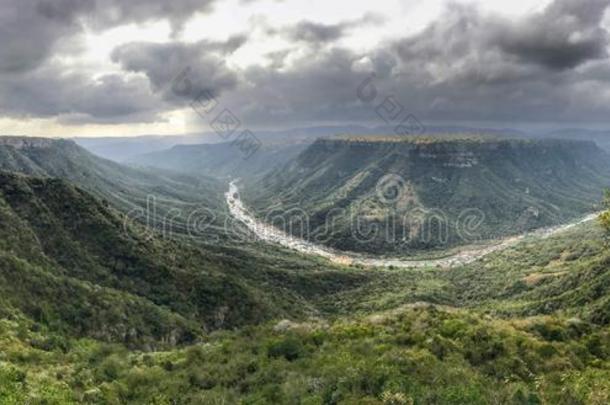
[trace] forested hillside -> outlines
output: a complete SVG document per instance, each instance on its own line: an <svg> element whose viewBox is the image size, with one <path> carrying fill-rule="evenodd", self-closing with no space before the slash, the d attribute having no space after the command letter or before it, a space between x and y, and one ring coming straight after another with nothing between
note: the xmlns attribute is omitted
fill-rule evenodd
<svg viewBox="0 0 610 405"><path fill-rule="evenodd" d="M332 269L317 280L313 277L321 267L313 262L302 264L313 272L300 275L292 270L299 262L298 257L272 261L263 254L253 256L251 252L235 250L229 256L224 248L202 250L194 246L163 240L143 231L138 223L125 225L122 214L80 189L61 180L28 177L0 172L0 260L2 299L5 304L54 329L78 336L89 336L130 345L194 342L205 331L254 323L278 316L304 316L307 312L303 296L315 293L321 295L338 288L348 288L353 283L364 283L368 277L346 273L333 275ZM338 285L321 286L334 277Z"/></svg>
<svg viewBox="0 0 610 405"><path fill-rule="evenodd" d="M225 187L223 183L203 175L191 176L149 169L139 170L100 158L90 153L72 141L64 140L53 140L42 138L0 137L0 170L15 172L30 175L60 178L79 186L125 212L131 212L134 219L146 223L150 227L171 226L175 233L187 233L189 217L194 213L201 212L201 216L206 215L207 220L205 230L200 226L198 237L209 242L223 236L223 230L226 218L225 205L222 196Z"/></svg>
<svg viewBox="0 0 610 405"><path fill-rule="evenodd" d="M342 250L378 253L411 254L416 251L455 246L522 233L533 229L561 223L596 210L604 188L610 184L610 156L591 142L552 140L535 141L468 137L451 139L439 138L360 138L319 140L293 161L273 171L258 182L246 182L243 197L261 218L283 223L286 231Z"/></svg>
<svg viewBox="0 0 610 405"><path fill-rule="evenodd" d="M566 235L543 241L532 241L492 257L477 266L448 271L380 271L385 276L362 288L327 296L324 315L302 320L276 320L255 326L206 334L200 343L169 351L140 351L48 330L46 319L28 317L15 309L0 322L0 345L3 354L0 370L0 401L15 404L31 401L47 401L51 403L150 403L171 404L178 397L181 403L388 404L606 404L610 398L610 334L608 312L608 251L601 249L601 232L588 223Z"/></svg>

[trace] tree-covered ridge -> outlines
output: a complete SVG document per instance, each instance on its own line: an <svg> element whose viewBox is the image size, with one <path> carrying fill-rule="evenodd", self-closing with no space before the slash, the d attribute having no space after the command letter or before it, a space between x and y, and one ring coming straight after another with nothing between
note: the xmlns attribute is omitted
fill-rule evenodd
<svg viewBox="0 0 610 405"><path fill-rule="evenodd" d="M317 139L316 143L329 145L345 143L350 144L401 144L424 145L447 144L457 144L474 146L478 144L494 144L498 145L505 144L519 145L548 144L567 142L581 143L584 141L577 141L566 139L557 139L551 138L543 139L539 139L512 137L508 137L497 134L481 132L453 132L447 133L438 132L422 135L385 135L381 134L357 135L343 134L328 138Z"/></svg>
<svg viewBox="0 0 610 405"><path fill-rule="evenodd" d="M121 215L81 190L60 180L30 178L9 174L0 174L0 200L2 223L2 270L4 298L28 315L69 332L135 344L152 341L166 341L172 343L196 340L197 330L215 325L215 314L223 312L227 325L248 314L241 308L223 309L225 297L238 295L243 298L244 305L256 311L256 303L249 302L247 290L212 266L181 247L173 246L150 239L140 229L126 229ZM176 318L175 322L163 321L168 318Z"/></svg>
<svg viewBox="0 0 610 405"><path fill-rule="evenodd" d="M433 133L435 134L417 135L385 135L381 134L359 135L342 134L331 138L317 140L317 142L326 143L340 142L347 143L360 143L364 144L371 143L394 143L417 144L422 144L420 145L452 142L469 143L480 143L495 142L502 138L496 134L476 133Z"/></svg>
<svg viewBox="0 0 610 405"><path fill-rule="evenodd" d="M601 213L599 219L602 226L606 234L606 238L610 238L610 189L607 189L605 192L603 201L602 206L605 211Z"/></svg>
<svg viewBox="0 0 610 405"><path fill-rule="evenodd" d="M50 178L39 178L0 172L0 288L5 306L0 309L4 315L16 310L58 332L73 336L86 336L136 347L171 347L199 340L207 331L253 324L277 317L289 316L298 319L317 313L316 298L367 283L373 276L352 270L347 271L315 260L307 260L285 251L262 252L259 246L229 247L189 244L164 239L137 223L125 222L125 215L87 192L62 180Z"/></svg>
<svg viewBox="0 0 610 405"><path fill-rule="evenodd" d="M0 143L0 170L33 176L63 179L86 190L95 196L106 201L123 212L132 212L135 219L160 229L171 225L172 232L176 234L186 234L190 214L199 210L205 211L213 220L197 237L210 243L219 238L225 239L223 227L226 219L226 212L223 198L224 184L216 180L204 176L199 173L197 177L158 170L133 168L100 158L90 153L70 140L56 140L15 137Z"/></svg>
<svg viewBox="0 0 610 405"><path fill-rule="evenodd" d="M285 231L347 251L412 255L423 250L440 249L527 232L534 229L562 223L594 211L600 199L600 191L610 183L610 156L591 142L555 140L531 141L500 139L478 142L439 140L431 143L325 140L317 141L292 162L271 172L259 181L245 182L242 199L254 209L260 218L286 224ZM472 230L467 219L472 217L476 225Z"/></svg>

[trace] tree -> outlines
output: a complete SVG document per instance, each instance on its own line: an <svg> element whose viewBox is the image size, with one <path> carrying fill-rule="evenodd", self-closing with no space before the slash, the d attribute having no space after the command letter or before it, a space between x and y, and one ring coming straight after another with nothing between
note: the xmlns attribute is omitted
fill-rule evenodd
<svg viewBox="0 0 610 405"><path fill-rule="evenodd" d="M605 211L599 216L599 220L605 232L605 239L607 243L610 243L610 189L606 189L604 199L602 205Z"/></svg>

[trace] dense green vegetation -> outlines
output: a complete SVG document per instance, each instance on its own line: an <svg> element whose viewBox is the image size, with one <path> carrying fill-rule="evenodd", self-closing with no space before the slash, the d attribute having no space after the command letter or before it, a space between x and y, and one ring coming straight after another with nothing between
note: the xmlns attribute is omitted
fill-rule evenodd
<svg viewBox="0 0 610 405"><path fill-rule="evenodd" d="M205 216L205 226L197 226L197 232L191 232L197 239L210 243L219 240L226 240L224 233L226 211L223 196L226 187L224 183L199 174L195 177L152 169L141 170L121 165L95 156L71 141L28 138L29 143L17 147L0 138L0 170L26 174L27 175L60 178L79 186L124 212L129 213L133 220L155 228L176 234L187 234L192 223Z"/></svg>
<svg viewBox="0 0 610 405"><path fill-rule="evenodd" d="M603 241L604 229L595 220L548 239L533 238L467 266L449 270L437 268L406 270L342 267L254 241L240 243L211 243L179 237L168 240L137 222L126 221L123 207L103 198L103 191L116 187L109 178L107 187L92 180L85 190L79 181L54 178L45 170L30 176L0 171L0 404L295 404L605 404L610 401L610 250ZM45 157L36 166L51 166ZM50 153L30 150L27 155ZM158 185L168 184L162 176Z"/></svg>
<svg viewBox="0 0 610 405"><path fill-rule="evenodd" d="M61 404L76 402L96 403L213 404L241 403L254 404L465 404L607 404L610 398L609 329L593 329L585 323L546 317L531 318L525 321L499 321L457 310L426 306L411 306L354 321L292 323L286 322L247 328L237 332L220 332L210 335L204 343L169 352L142 353L89 340L74 340L42 334L35 325L13 320L0 323L3 364L0 373L0 399L3 403L20 404L30 401Z"/></svg>
<svg viewBox="0 0 610 405"><path fill-rule="evenodd" d="M246 182L241 196L263 218L283 227L285 231L344 250L404 254L497 238L563 222L593 210L600 199L600 190L608 185L610 176L610 156L590 142L545 140L541 141L482 138L380 138L376 137L318 141L292 162L271 172L259 182Z"/></svg>
<svg viewBox="0 0 610 405"><path fill-rule="evenodd" d="M113 242L112 220L117 214L81 191L59 180L34 179L5 174L2 178L2 291L0 331L0 403L175 403L232 403L423 404L501 403L606 404L609 396L610 255L601 242L602 231L589 223L560 236L541 241L531 240L470 266L450 271L436 269L395 271L344 269L337 274L327 265L291 256L284 263L276 253L232 252L232 259L215 250L206 261L193 250L185 260L160 241L136 239L143 255L126 239ZM105 267L126 250L134 249L124 267ZM219 305L235 309L224 314L226 323L216 324ZM176 285L171 281L178 269L185 269L187 279ZM201 270L206 293L198 290L195 269ZM51 231L53 239L38 230L39 226ZM153 258L138 271L138 261ZM155 273L167 265L157 284ZM70 218L87 216L77 225ZM233 325L237 330L212 332ZM247 273L255 270L261 273L249 278Z"/></svg>
<svg viewBox="0 0 610 405"><path fill-rule="evenodd" d="M605 235L608 240L610 237L610 188L604 192L605 194L603 204L604 212L600 216L600 222L605 231L606 235Z"/></svg>
<svg viewBox="0 0 610 405"><path fill-rule="evenodd" d="M305 262L290 255L282 259L275 254L253 256L250 251L225 248L203 248L159 239L134 223L125 228L122 215L85 192L61 180L34 178L0 172L0 287L3 303L58 331L139 346L147 345L160 346L194 341L206 330L229 328L281 316L300 317L317 310L306 302L306 297L342 289L366 282L369 276L330 269L314 261Z"/></svg>

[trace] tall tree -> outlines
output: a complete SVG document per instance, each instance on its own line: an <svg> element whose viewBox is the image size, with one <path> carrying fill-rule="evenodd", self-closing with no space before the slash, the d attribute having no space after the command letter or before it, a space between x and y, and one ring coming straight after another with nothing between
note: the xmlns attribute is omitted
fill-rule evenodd
<svg viewBox="0 0 610 405"><path fill-rule="evenodd" d="M605 237L606 243L610 243L610 189L606 189L604 199L602 204L605 211L600 215L599 219L601 224L604 229L605 233Z"/></svg>

